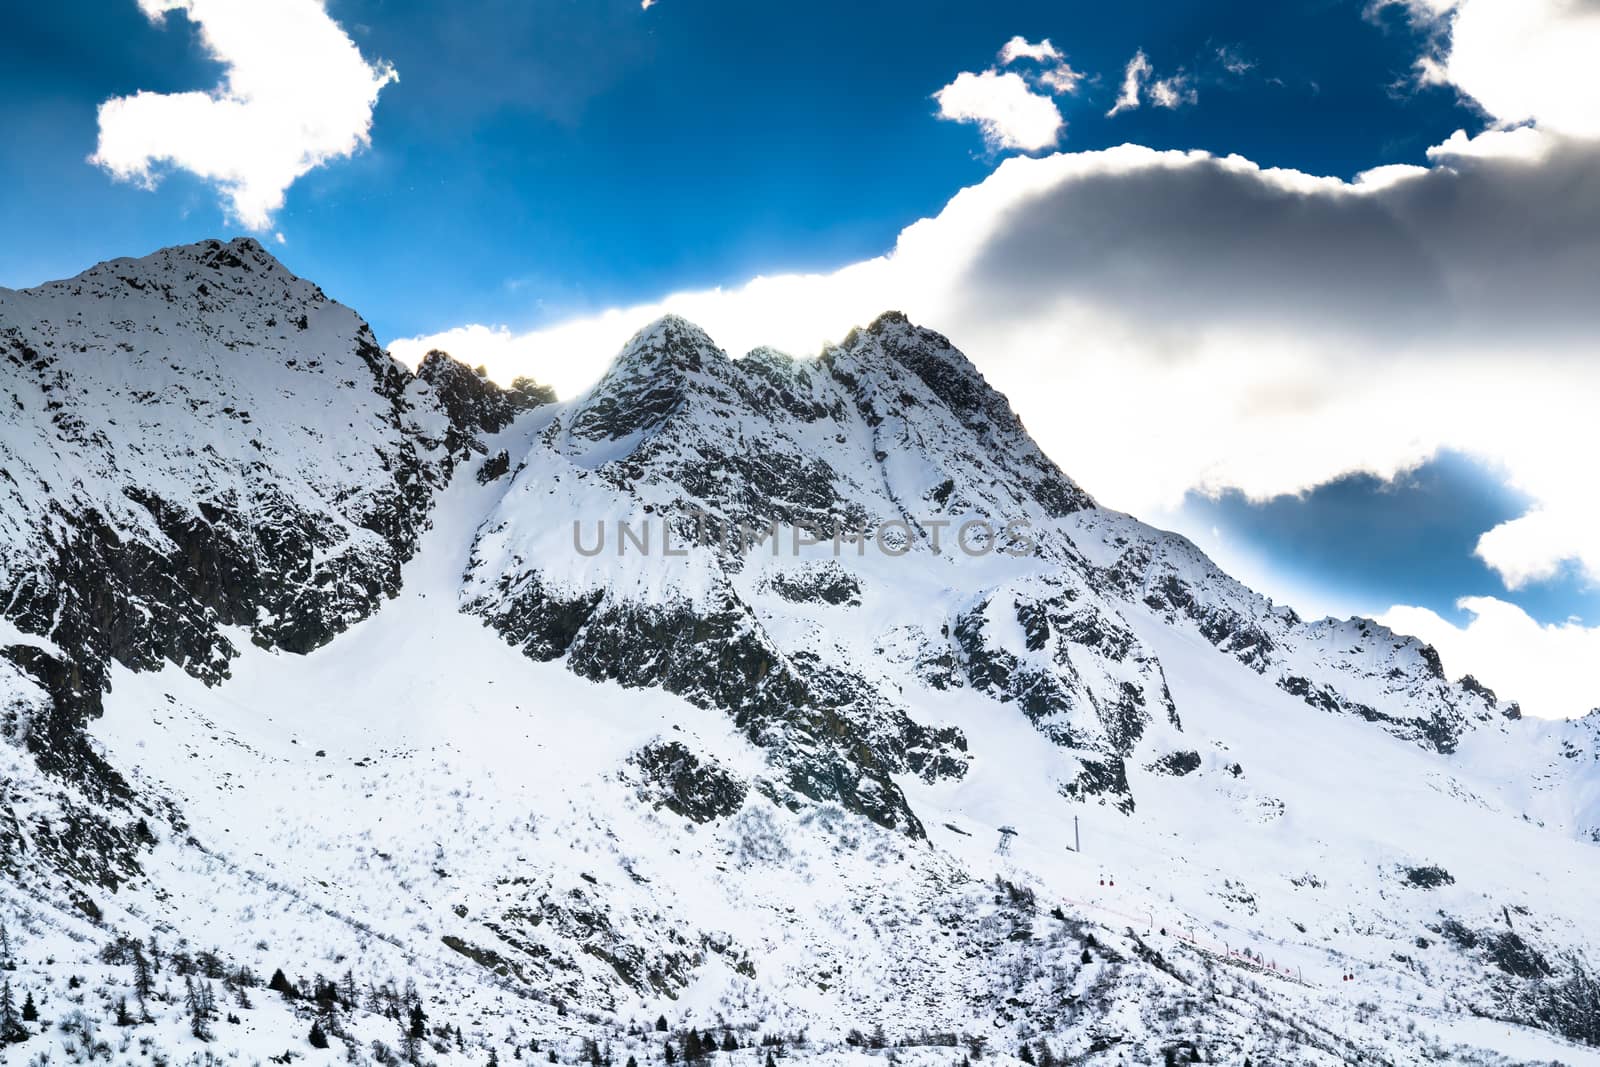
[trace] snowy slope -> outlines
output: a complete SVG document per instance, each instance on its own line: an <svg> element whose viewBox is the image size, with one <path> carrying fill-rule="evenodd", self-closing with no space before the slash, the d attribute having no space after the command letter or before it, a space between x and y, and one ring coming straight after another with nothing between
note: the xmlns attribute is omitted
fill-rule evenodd
<svg viewBox="0 0 1600 1067"><path fill-rule="evenodd" d="M380 1062L399 1052L414 1006L428 1014L419 1056L442 1063L538 1058L658 1061L693 1028L739 1046L712 1059L759 1063L768 1051L826 1062L899 1062L1012 1061L1023 1042L1078 1063L1600 1062L1599 928L1590 897L1600 878L1600 725L1536 723L1470 681L1450 682L1427 647L1363 620L1306 622L1220 573L1192 544L1099 507L1035 447L1007 404L943 338L889 314L813 360L760 351L735 361L681 319L647 326L589 394L554 406L532 386L504 392L440 356L410 374L383 358L358 320L244 241L105 265L72 282L0 297L0 337L54 341L47 375L17 351L4 384L33 403L0 437L8 486L71 485L69 494L16 491L0 592L47 588L61 604L84 597L82 532L104 523L192 600L136 588L148 654L133 655L118 616L84 614L93 641L21 611L0 622L0 697L13 725L0 752L0 914L18 948L13 983L45 1002L22 1053L108 1040L169 1054ZM108 775L69 775L14 727L60 706L40 658L104 670L104 715L72 727ZM259 537L266 493L327 536L309 582ZM167 962L146 1005L152 1023L115 1028L116 1000L136 1001L134 954L117 937L154 938L196 963ZM194 596L193 552L225 554L250 545L238 612ZM193 1037L184 979L226 991L205 1043ZM187 550L128 487L209 524ZM204 669L173 649L166 612L217 650ZM70 428L27 388L70 374ZM762 543L694 543L696 522L769 533ZM238 968L306 983L297 1000L240 981ZM318 341L272 332L302 309ZM651 537L653 552L617 546L616 523ZM285 602L322 627L291 641ZM883 527L863 548L826 534ZM145 375L171 375L156 399L139 399ZM327 1024L331 1049L306 1044L313 1017Z"/></svg>

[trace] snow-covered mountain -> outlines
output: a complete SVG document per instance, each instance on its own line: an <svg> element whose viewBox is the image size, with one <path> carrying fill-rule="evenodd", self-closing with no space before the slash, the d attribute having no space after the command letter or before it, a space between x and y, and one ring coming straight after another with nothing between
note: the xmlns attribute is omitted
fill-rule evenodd
<svg viewBox="0 0 1600 1067"><path fill-rule="evenodd" d="M763 350L732 360L690 323L668 317L643 329L590 392L564 403L525 379L506 390L439 353L411 372L384 354L363 322L247 240L176 248L0 298L0 724L0 897L19 1038L0 1057L185 1061L207 1055L361 1062L653 1061L782 1057L951 1064L980 1057L1098 1063L1599 1062L1600 720L1536 722L1471 679L1448 680L1433 649L1363 619L1307 621L1231 580L1188 541L1102 508L1037 448L1002 396L942 337L889 313L812 359Z"/></svg>

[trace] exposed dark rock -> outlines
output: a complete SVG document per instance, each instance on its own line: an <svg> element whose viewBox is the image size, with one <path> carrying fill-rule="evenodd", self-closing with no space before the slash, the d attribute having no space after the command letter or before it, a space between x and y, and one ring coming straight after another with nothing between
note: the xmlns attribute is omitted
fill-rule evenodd
<svg viewBox="0 0 1600 1067"><path fill-rule="evenodd" d="M510 460L509 453L504 449L484 460L476 475L477 481L481 484L486 484L505 476L510 470Z"/></svg>
<svg viewBox="0 0 1600 1067"><path fill-rule="evenodd" d="M1430 866L1406 867L1401 869L1407 884L1424 889L1433 889L1445 885L1454 884L1454 878L1443 867Z"/></svg>
<svg viewBox="0 0 1600 1067"><path fill-rule="evenodd" d="M958 731L930 732L885 703L870 686L783 656L769 641L747 607L731 589L724 589L716 607L656 607L612 602L600 594L574 599L549 598L533 579L489 619L507 639L538 660L565 656L568 668L583 676L638 687L660 687L700 706L727 709L751 741L768 749L774 762L788 772L788 786L809 799L837 801L879 823L921 838L924 830L890 775L905 770L937 775L964 769L964 761L947 753L966 748ZM877 733L877 745L863 743L858 715L865 710L899 727Z"/></svg>
<svg viewBox="0 0 1600 1067"><path fill-rule="evenodd" d="M1188 775L1199 768L1202 762L1200 755L1193 750L1181 750L1166 754L1154 761L1148 768L1154 772L1179 777Z"/></svg>
<svg viewBox="0 0 1600 1067"><path fill-rule="evenodd" d="M808 567L796 572L781 572L772 576L767 587L784 599L796 603L823 603L835 606L859 606L861 590L858 580L835 563L827 562Z"/></svg>
<svg viewBox="0 0 1600 1067"><path fill-rule="evenodd" d="M511 388L503 389L483 374L439 350L428 352L416 369L416 379L428 387L433 399L443 410L448 420L448 429L442 444L450 461L455 462L484 449L481 437L504 430L522 412L554 401L554 392L524 377L518 378Z"/></svg>
<svg viewBox="0 0 1600 1067"><path fill-rule="evenodd" d="M629 757L629 763L636 767L641 778L640 797L699 823L733 814L742 806L749 786L715 761L701 758L680 742L652 742Z"/></svg>
<svg viewBox="0 0 1600 1067"><path fill-rule="evenodd" d="M1060 787L1061 794L1071 800L1086 801L1090 798L1099 798L1101 803L1108 803L1125 814L1131 814L1136 805L1128 787L1125 764L1121 758L1113 757L1101 760L1093 759L1081 759L1081 771L1072 781L1063 783Z"/></svg>
<svg viewBox="0 0 1600 1067"><path fill-rule="evenodd" d="M1458 681L1458 685L1467 692L1475 694L1483 698L1490 705L1498 704L1498 699L1494 691L1481 683L1472 674L1466 674ZM1438 657L1430 645L1427 650L1434 653L1434 657Z"/></svg>
<svg viewBox="0 0 1600 1067"><path fill-rule="evenodd" d="M1458 920L1446 915L1441 922L1437 931L1445 940L1455 947L1463 950L1475 948L1479 942L1479 938L1476 932Z"/></svg>
<svg viewBox="0 0 1600 1067"><path fill-rule="evenodd" d="M508 399L520 410L526 410L557 402L557 395L553 387L539 384L535 379L527 376L517 376L512 381L509 387L510 394L515 394Z"/></svg>
<svg viewBox="0 0 1600 1067"><path fill-rule="evenodd" d="M1364 703L1346 700L1329 684L1315 685L1302 676L1287 676L1279 679L1278 686L1286 692L1302 699L1311 706L1333 714L1350 714L1369 722L1384 724L1399 736L1415 739L1442 753L1453 752L1459 740L1461 721L1450 709L1441 707L1424 717L1400 717L1384 713Z"/></svg>
<svg viewBox="0 0 1600 1067"><path fill-rule="evenodd" d="M1515 931L1502 931L1487 936L1483 943L1485 953L1490 962L1504 972L1515 977L1528 979L1549 977L1555 973L1542 954L1527 943Z"/></svg>

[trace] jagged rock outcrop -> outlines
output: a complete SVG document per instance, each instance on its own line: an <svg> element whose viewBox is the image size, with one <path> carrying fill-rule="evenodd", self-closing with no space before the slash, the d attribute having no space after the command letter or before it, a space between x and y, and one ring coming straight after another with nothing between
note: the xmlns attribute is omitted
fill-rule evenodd
<svg viewBox="0 0 1600 1067"><path fill-rule="evenodd" d="M1434 648L1366 619L1304 621L1291 609L1277 606L1224 573L1187 539L1151 528L1125 517L1098 512L1082 515L1073 539L1095 563L1092 582L1144 607L1164 623L1195 631L1217 648L1311 706L1330 713L1351 715L1377 724L1400 737L1444 753L1452 752L1463 734L1498 717L1514 718L1521 712L1469 677L1451 683Z"/></svg>
<svg viewBox="0 0 1600 1067"><path fill-rule="evenodd" d="M426 412L435 410L443 415L443 440L434 440L427 435L432 428L419 419L413 423L426 445L443 447L450 463L483 451L482 437L505 430L520 413L555 402L555 392L525 377L519 378L508 388L503 388L487 378L483 369L471 369L445 352L434 350L427 353L416 369L414 381L407 391L412 406Z"/></svg>

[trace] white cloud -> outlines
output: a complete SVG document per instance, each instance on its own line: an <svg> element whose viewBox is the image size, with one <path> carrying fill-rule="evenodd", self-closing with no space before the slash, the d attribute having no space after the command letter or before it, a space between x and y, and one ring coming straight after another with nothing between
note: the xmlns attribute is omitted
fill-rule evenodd
<svg viewBox="0 0 1600 1067"><path fill-rule="evenodd" d="M1198 94L1189 76L1181 72L1166 78L1153 78L1153 66L1144 52L1140 49L1126 66L1119 94L1106 117L1113 117L1120 113L1139 108L1143 99L1148 99L1154 106L1170 109L1197 102Z"/></svg>
<svg viewBox="0 0 1600 1067"><path fill-rule="evenodd" d="M1152 103L1158 107L1173 109L1186 104L1193 104L1198 100L1198 94L1187 75L1180 74L1169 78L1155 80L1150 83L1148 95Z"/></svg>
<svg viewBox="0 0 1600 1067"><path fill-rule="evenodd" d="M220 186L231 214L251 229L266 230L291 184L310 170L333 159L351 155L369 143L373 107L382 88L398 76L390 65L366 61L348 36L329 16L321 0L279 0L249 4L237 0L138 0L144 13L157 23L176 10L199 26L206 50L225 67L224 81L214 90L164 94L145 91L104 101L99 107L99 143L92 160L118 178L154 185L164 165L187 170Z"/></svg>
<svg viewBox="0 0 1600 1067"><path fill-rule="evenodd" d="M1537 120L1540 127L1576 135L1600 137L1600 6L1590 0L1469 0L1458 7L1451 21L1450 48L1445 66L1446 77L1504 123Z"/></svg>
<svg viewBox="0 0 1600 1067"><path fill-rule="evenodd" d="M1600 516L1593 507L1582 507L1583 502L1564 502L1565 510L1538 507L1515 519L1504 522L1481 535L1475 553L1500 574L1507 588L1514 590L1559 576L1566 561L1600 561ZM1597 577L1592 566L1586 576L1592 581Z"/></svg>
<svg viewBox="0 0 1600 1067"><path fill-rule="evenodd" d="M1256 67L1255 62L1247 58L1236 46L1224 46L1216 48L1216 56L1218 61L1227 73L1237 76L1243 75Z"/></svg>
<svg viewBox="0 0 1600 1067"><path fill-rule="evenodd" d="M1535 120L1542 129L1589 137L1600 136L1600 42L1600 4L1592 0L1391 0L1382 6L1405 6L1416 20L1437 30L1436 50L1418 60L1419 81L1429 85L1452 84L1504 125Z"/></svg>
<svg viewBox="0 0 1600 1067"><path fill-rule="evenodd" d="M1029 60L1039 62L1049 62L1060 61L1063 57L1048 38L1034 44L1019 35L1013 37L1003 46L998 55L998 61L1003 67L1019 60Z"/></svg>
<svg viewBox="0 0 1600 1067"><path fill-rule="evenodd" d="M1016 149L1033 152L1057 144L1064 121L1057 105L1049 97L1035 93L1020 75L1009 72L1003 73L992 70L977 74L964 72L933 96L939 105L939 117L952 121L978 124L991 149Z"/></svg>
<svg viewBox="0 0 1600 1067"><path fill-rule="evenodd" d="M1143 51L1139 50L1126 66L1120 92L1112 107L1107 113L1107 118L1128 110L1136 109L1140 106L1142 85L1151 72L1151 64Z"/></svg>
<svg viewBox="0 0 1600 1067"><path fill-rule="evenodd" d="M1020 35L1008 40L997 55L998 67L980 73L964 72L933 95L939 104L939 118L978 125L991 151L1011 149L1035 151L1057 145L1065 122L1052 96L1075 94L1082 79L1048 38L1034 44ZM1001 68L1023 61L1025 73L1003 72Z"/></svg>
<svg viewBox="0 0 1600 1067"><path fill-rule="evenodd" d="M1028 61L1036 68L1027 75L1031 83L1046 90L1053 95L1070 95L1077 91L1083 78L1081 73L1073 69L1061 51L1047 38L1035 44L1020 36L1015 36L1002 47L997 57L998 66L1005 67L1021 61Z"/></svg>
<svg viewBox="0 0 1600 1067"><path fill-rule="evenodd" d="M1578 717L1600 705L1600 682L1589 667L1600 660L1600 628L1589 628L1573 623L1542 625L1515 606L1490 596L1461 599L1458 606L1474 616L1466 626L1457 626L1429 609L1396 605L1377 620L1397 631L1412 634L1435 646L1449 675L1455 677L1469 673L1503 697L1517 700L1526 713L1549 718Z"/></svg>
<svg viewBox="0 0 1600 1067"><path fill-rule="evenodd" d="M1081 73L1075 70L1067 62L1063 61L1039 72L1035 77L1035 83L1055 95L1069 95L1077 92L1084 77Z"/></svg>

